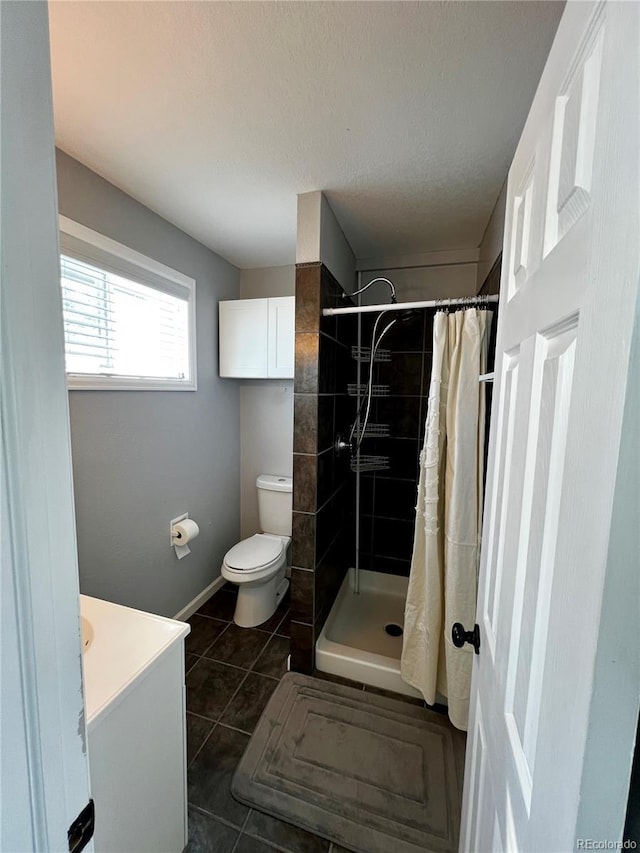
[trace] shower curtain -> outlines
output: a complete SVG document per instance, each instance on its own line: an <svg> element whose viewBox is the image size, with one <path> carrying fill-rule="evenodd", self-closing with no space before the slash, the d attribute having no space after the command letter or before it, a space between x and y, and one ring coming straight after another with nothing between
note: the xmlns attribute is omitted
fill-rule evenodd
<svg viewBox="0 0 640 853"><path fill-rule="evenodd" d="M424 447L421 453L414 544L406 605L401 670L403 680L420 690L428 704L435 704L437 691L447 699L449 716L455 727L467 731L473 648L468 644L459 650L452 644L451 629L454 622L461 622L469 631L475 623L477 583L482 514L485 417L484 383L479 383L479 375L486 371L488 342L492 312L469 309L452 314L436 313L434 321L433 359Z"/></svg>

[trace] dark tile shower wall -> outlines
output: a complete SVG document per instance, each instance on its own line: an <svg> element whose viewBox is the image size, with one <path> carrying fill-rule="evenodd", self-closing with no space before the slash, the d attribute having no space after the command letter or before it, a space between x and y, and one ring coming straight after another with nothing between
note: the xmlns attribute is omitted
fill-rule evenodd
<svg viewBox="0 0 640 853"><path fill-rule="evenodd" d="M378 424L389 424L390 434L389 438L364 439L360 452L389 457L389 470L361 474L360 517L360 568L405 576L409 575L413 538L419 457L423 442L431 371L432 329L433 312L419 310L407 320L397 322L383 338L380 349L390 350L392 360L374 364L374 383L389 386L390 396L374 398L372 402L371 421ZM362 345L370 346L375 316L364 314L362 318ZM367 381L368 367L363 364L362 381ZM382 320L377 333L385 326Z"/></svg>
<svg viewBox="0 0 640 853"><path fill-rule="evenodd" d="M373 453L389 457L390 469L370 474L361 473L360 524L360 568L409 577L413 542L420 453L424 442L432 361L433 311L422 310L406 321L397 323L382 340L381 348L391 350L391 362L375 364L374 379L376 383L390 385L390 395L373 400L371 419L376 423L389 424L391 437L364 441L360 453ZM494 308L492 326L488 348L488 371L493 370L496 341L497 312ZM486 389L485 472L490 420L492 384L487 384ZM362 344L370 345L374 318L365 314L362 318ZM499 288L499 260L488 278Z"/></svg>
<svg viewBox="0 0 640 853"><path fill-rule="evenodd" d="M376 314L322 318L322 307L344 306L341 287L321 263L296 267L296 356L294 394L294 460L291 665L295 671L313 672L315 645L348 567L355 564L355 476L350 472L348 454L337 456L333 444L338 433L346 438L356 415L357 400L347 395L347 385L357 379L357 362L351 358L351 346L357 343L359 321L361 325L361 345L370 346ZM360 516L360 568L409 576L415 516L419 457L424 438L432 360L433 311L419 310L397 323L386 334L380 347L391 352L391 360L374 364L374 383L389 386L390 395L373 398L370 421L389 425L390 437L364 439L360 453L389 457L389 469L361 475ZM362 364L360 382L368 379L368 364ZM489 350L492 364L495 341L495 325ZM391 319L389 314L378 326L378 331Z"/></svg>
<svg viewBox="0 0 640 853"><path fill-rule="evenodd" d="M349 565L353 564L354 554L351 484L348 455L337 456L334 447L336 434L347 429L352 415L347 396L347 384L355 378L355 362L351 360L350 348L356 334L356 320L352 317L322 318L322 308L344 306L342 288L322 264L299 265L296 270L296 340L294 400L293 529L291 596L291 669L310 674L314 669L315 641L322 628Z"/></svg>

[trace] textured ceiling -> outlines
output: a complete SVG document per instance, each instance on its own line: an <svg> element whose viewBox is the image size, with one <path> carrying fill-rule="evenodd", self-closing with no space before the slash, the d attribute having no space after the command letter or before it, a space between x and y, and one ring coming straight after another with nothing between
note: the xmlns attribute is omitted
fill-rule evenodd
<svg viewBox="0 0 640 853"><path fill-rule="evenodd" d="M52 0L50 11L56 142L65 151L238 266L245 268L293 263L295 255L296 194L324 189L358 258L478 246L508 168L563 8L560 2L135 2Z"/></svg>

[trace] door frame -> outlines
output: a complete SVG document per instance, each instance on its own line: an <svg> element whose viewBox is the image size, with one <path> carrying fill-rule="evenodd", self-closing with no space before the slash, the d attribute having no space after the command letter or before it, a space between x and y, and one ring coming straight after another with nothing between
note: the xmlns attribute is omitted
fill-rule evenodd
<svg viewBox="0 0 640 853"><path fill-rule="evenodd" d="M59 270L58 222L47 3L0 3L2 76L1 129L2 158L1 165L2 195L0 292L1 298L0 357L1 409L0 421L2 593L2 665L0 673L2 704L2 814L0 822L0 845L3 850L68 850L67 830L89 800L88 766L82 672L79 590L68 403L65 372Z"/></svg>
<svg viewBox="0 0 640 853"><path fill-rule="evenodd" d="M640 288L635 304L628 305L635 317L630 353L627 393L624 408L620 446L599 624L593 628L598 631L590 712L584 753L576 838L608 839L621 840L624 829L640 707L640 645L636 637L640 618Z"/></svg>

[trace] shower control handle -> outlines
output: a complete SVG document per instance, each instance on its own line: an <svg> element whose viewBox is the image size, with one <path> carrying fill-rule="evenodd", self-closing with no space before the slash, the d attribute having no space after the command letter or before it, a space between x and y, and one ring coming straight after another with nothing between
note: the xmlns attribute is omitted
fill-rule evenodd
<svg viewBox="0 0 640 853"><path fill-rule="evenodd" d="M474 647L475 654L479 654L480 646L480 634L478 624L475 624L472 631L466 631L464 627L460 622L455 622L452 628L452 640L454 645L458 648L462 648L467 642Z"/></svg>
<svg viewBox="0 0 640 853"><path fill-rule="evenodd" d="M347 450L351 451L351 446L349 442L344 439L342 435L338 434L336 438L334 446L335 448L336 455L339 455L343 452Z"/></svg>

